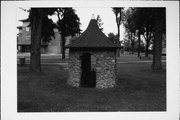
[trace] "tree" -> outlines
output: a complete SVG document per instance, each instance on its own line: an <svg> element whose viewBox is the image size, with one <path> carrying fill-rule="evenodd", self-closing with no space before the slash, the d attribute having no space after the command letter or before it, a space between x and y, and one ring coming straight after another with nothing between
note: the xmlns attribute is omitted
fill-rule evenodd
<svg viewBox="0 0 180 120"><path fill-rule="evenodd" d="M116 35L113 33L109 33L108 36L109 40L113 43L116 44L118 40L118 35Z"/></svg>
<svg viewBox="0 0 180 120"><path fill-rule="evenodd" d="M136 36L135 38L135 32L127 31L128 35L128 40L130 41L131 49L132 54L134 54L134 50L136 39L135 40Z"/></svg>
<svg viewBox="0 0 180 120"><path fill-rule="evenodd" d="M132 54L134 54L135 41L136 40L135 37L135 31L133 34L131 31L131 36L130 34L131 38L130 41L131 39L131 44Z"/></svg>
<svg viewBox="0 0 180 120"><path fill-rule="evenodd" d="M154 70L161 70L162 68L161 62L162 48L162 41L163 37L162 39L163 34L166 34L166 15L165 10L166 12L165 8L153 8L152 12L153 14L153 19L154 25L153 29L154 33L153 46L153 62L151 68Z"/></svg>
<svg viewBox="0 0 180 120"><path fill-rule="evenodd" d="M120 45L120 28L122 17L122 10L123 8L118 7L114 7L112 8L116 18L116 22L118 31L118 40L117 44ZM118 57L120 55L120 51L118 48Z"/></svg>
<svg viewBox="0 0 180 120"><path fill-rule="evenodd" d="M143 32L142 33L143 29L142 21L138 20L141 19L141 10L138 8L132 8L133 12L133 17L132 15L134 23L134 27L137 31L138 39L138 57L140 57L141 47L141 35Z"/></svg>
<svg viewBox="0 0 180 120"><path fill-rule="evenodd" d="M79 32L81 31L79 27L80 25L80 20L76 13L75 14L75 10L72 8L58 8L56 11L58 17L58 21L57 22L59 31L61 31L62 40L61 41L61 47L62 59L65 59L65 44L66 40L65 37L69 36L73 36L77 33L81 33Z"/></svg>
<svg viewBox="0 0 180 120"><path fill-rule="evenodd" d="M54 28L57 28L57 25L51 20L53 19L48 19L48 15L47 17L46 15L42 21L42 25L41 40L44 42L48 42L52 40L51 36L52 37L55 38Z"/></svg>
<svg viewBox="0 0 180 120"><path fill-rule="evenodd" d="M131 51L131 41L128 39L130 38L124 37L123 42L123 46L125 51Z"/></svg>
<svg viewBox="0 0 180 120"><path fill-rule="evenodd" d="M146 42L145 55L147 58L148 56L149 46L152 39L153 33L153 27L152 18L153 20L152 8L133 8L134 10L134 24L136 28L139 32L139 38L140 40L140 35L142 34Z"/></svg>
<svg viewBox="0 0 180 120"><path fill-rule="evenodd" d="M47 41L49 41L50 36L53 35L53 29L52 31L54 25L52 25L52 20L49 20L47 16L53 14L55 10L55 8L32 8L31 7L29 16L31 31L31 46L30 69L33 71L41 71L41 44L42 40Z"/></svg>
<svg viewBox="0 0 180 120"><path fill-rule="evenodd" d="M131 46L132 54L134 54L134 46L136 39L136 29L135 24L133 19L134 19L133 15L135 14L133 14L134 10L130 8L130 9L127 10L126 13L124 24L128 38L131 42Z"/></svg>
<svg viewBox="0 0 180 120"><path fill-rule="evenodd" d="M100 17L100 15L97 15L96 21L97 19L97 24L100 30L103 31L102 25L105 23L102 23L102 21Z"/></svg>
<svg viewBox="0 0 180 120"><path fill-rule="evenodd" d="M140 22L141 20L144 29L143 30L143 37L145 38L146 42L145 56L148 57L149 44L151 40L153 32L152 29L153 29L152 18L153 20L152 8L143 8L139 9L141 10L141 17Z"/></svg>
<svg viewBox="0 0 180 120"><path fill-rule="evenodd" d="M149 47L151 41L153 36L153 27L152 18L153 20L152 8L129 8L128 10L130 9L132 11L131 14L133 22L133 25L134 29L138 31L138 37L139 49L140 47L141 36L142 34L146 42L145 56L148 57ZM138 57L140 54L140 48L138 51Z"/></svg>
<svg viewBox="0 0 180 120"><path fill-rule="evenodd" d="M165 8L131 8L131 11L126 12L126 20L125 25L131 33L132 32L135 30L138 30L139 34L138 33L139 38L138 36L139 40L140 38L141 33L144 37L146 41L146 56L148 56L148 51L149 45L151 42L152 39L153 41L153 60L152 69L154 70L158 70L162 69L161 63L162 45L162 38L163 34L166 34L166 30L165 21L166 23L165 16Z"/></svg>
<svg viewBox="0 0 180 120"><path fill-rule="evenodd" d="M138 30L138 57L140 57L141 47L140 45L141 41L141 32L142 31Z"/></svg>

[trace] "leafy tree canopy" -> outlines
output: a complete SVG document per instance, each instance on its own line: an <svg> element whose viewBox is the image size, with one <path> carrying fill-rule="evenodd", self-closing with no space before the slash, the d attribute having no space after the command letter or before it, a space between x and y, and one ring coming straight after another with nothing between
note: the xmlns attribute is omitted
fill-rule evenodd
<svg viewBox="0 0 180 120"><path fill-rule="evenodd" d="M41 34L41 38L44 42L48 42L50 41L52 36L54 37L54 32L53 30L56 26L51 19L48 18L48 15L53 15L54 13L57 9L58 8L32 8L31 7L29 16L30 22L30 26L32 27L36 27L34 26L33 25L33 21L38 17L36 16L40 16L41 14L42 18L42 27Z"/></svg>
<svg viewBox="0 0 180 120"><path fill-rule="evenodd" d="M140 30L142 35L143 34L148 35L148 32L153 32L155 27L156 20L155 18L155 14L158 14L159 18L158 18L160 22L162 18L164 20L162 20L163 22L162 23L164 27L162 28L164 29L162 29L165 34L165 8L129 8L126 12L126 20L125 24L126 28L128 28L132 31L136 30ZM149 36L151 35L147 36L147 37L151 37Z"/></svg>
<svg viewBox="0 0 180 120"><path fill-rule="evenodd" d="M98 25L100 30L103 31L102 25L105 23L102 23L102 21L99 14L98 16L97 14L97 19L96 17L97 23Z"/></svg>
<svg viewBox="0 0 180 120"><path fill-rule="evenodd" d="M115 33L110 33L109 32L108 37L110 40L112 42L116 44L118 40L118 35L113 34Z"/></svg>
<svg viewBox="0 0 180 120"><path fill-rule="evenodd" d="M116 22L118 27L121 23L122 18L123 20L122 12L123 8L119 7L113 7L112 10L114 13L116 17Z"/></svg>
<svg viewBox="0 0 180 120"><path fill-rule="evenodd" d="M80 27L80 20L78 16L77 15L76 13L75 15L75 10L72 8L58 8L58 10L56 11L58 15L58 19L59 18L57 22L58 26L58 28L61 32L62 35L66 37L67 36L73 36L77 33L81 33L79 32L81 31L79 25Z"/></svg>

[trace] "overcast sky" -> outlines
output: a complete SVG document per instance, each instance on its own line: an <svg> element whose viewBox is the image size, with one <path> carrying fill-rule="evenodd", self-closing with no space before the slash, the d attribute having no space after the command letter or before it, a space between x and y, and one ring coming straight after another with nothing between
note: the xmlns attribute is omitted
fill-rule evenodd
<svg viewBox="0 0 180 120"><path fill-rule="evenodd" d="M97 15L100 15L100 17L102 21L103 25L102 24L103 31L106 35L111 32L115 34L117 34L117 28L115 18L115 16L111 8L103 7L105 8L94 8L96 7L88 8L84 8L76 7L78 8L74 8L76 13L80 19L81 26L80 27L80 28L83 32L87 27L91 18L92 18L93 13L96 19ZM18 21L18 20L23 19L29 18L28 17L28 13L20 9L17 10L17 24L18 26L22 25L22 23ZM124 30L122 26L121 27L121 32L120 30L121 34L121 41L123 38ZM57 20L57 16L53 16L51 17L55 23ZM24 8L27 9L29 8Z"/></svg>

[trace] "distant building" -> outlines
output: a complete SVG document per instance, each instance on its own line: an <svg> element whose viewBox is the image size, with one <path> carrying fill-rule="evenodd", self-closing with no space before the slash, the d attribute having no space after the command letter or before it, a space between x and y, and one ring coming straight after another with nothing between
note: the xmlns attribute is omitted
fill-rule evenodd
<svg viewBox="0 0 180 120"><path fill-rule="evenodd" d="M22 26L18 26L17 28L19 29L19 32L17 36L17 46L18 52L30 52L31 37L31 34L30 27L28 27L29 23L28 19L24 19L26 20L19 20L24 23L23 24Z"/></svg>
<svg viewBox="0 0 180 120"><path fill-rule="evenodd" d="M25 19L23 20L19 20L23 23L22 26L21 26L16 27L19 29L19 33L17 35L17 48L18 52L30 52L31 40L31 29L29 25L29 19ZM60 54L61 52L61 37L60 33L56 27L54 30L55 34L55 38L51 37L52 40L49 42L45 42L41 41L41 53L53 53ZM71 37L66 37L66 41L65 45L69 44ZM66 55L68 52L68 50L66 50Z"/></svg>

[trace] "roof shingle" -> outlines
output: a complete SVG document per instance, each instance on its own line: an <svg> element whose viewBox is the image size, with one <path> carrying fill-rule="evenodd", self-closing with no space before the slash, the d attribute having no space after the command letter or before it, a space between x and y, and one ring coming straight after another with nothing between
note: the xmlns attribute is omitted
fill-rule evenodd
<svg viewBox="0 0 180 120"><path fill-rule="evenodd" d="M65 47L69 48L119 48L119 46L111 42L108 38L99 28L97 24L97 20L93 19L92 18L87 28L82 34L83 35L81 35L70 44Z"/></svg>

